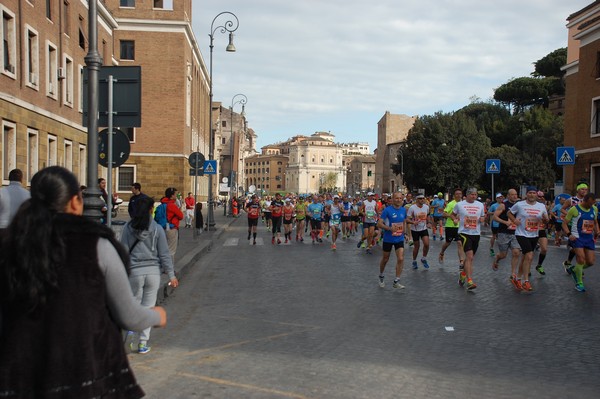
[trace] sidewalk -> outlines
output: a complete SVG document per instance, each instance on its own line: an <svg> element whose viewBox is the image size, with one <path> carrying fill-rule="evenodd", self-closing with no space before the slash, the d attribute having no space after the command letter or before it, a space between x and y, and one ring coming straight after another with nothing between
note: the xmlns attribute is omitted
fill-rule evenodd
<svg viewBox="0 0 600 399"><path fill-rule="evenodd" d="M196 263L205 252L209 251L215 241L217 241L230 225L235 222L238 218L223 216L223 207L216 207L214 213L215 229L210 231L204 231L200 234L194 237L194 229L185 228L181 227L179 231L179 242L177 251L175 257L175 273L180 281L184 279L190 267ZM169 280L166 274L161 274L161 289L159 289L157 303L160 304L172 293L174 289L168 285ZM128 221L129 219L126 210L122 211L114 221ZM207 209L203 210L204 221L206 222L207 218ZM118 230L119 226L113 226L113 230ZM186 224L182 222L181 226Z"/></svg>

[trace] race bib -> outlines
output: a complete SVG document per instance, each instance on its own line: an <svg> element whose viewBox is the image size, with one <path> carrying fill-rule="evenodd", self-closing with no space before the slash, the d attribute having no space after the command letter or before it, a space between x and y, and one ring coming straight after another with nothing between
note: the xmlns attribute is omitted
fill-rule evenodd
<svg viewBox="0 0 600 399"><path fill-rule="evenodd" d="M371 210L367 210L369 211L366 211L366 214L367 218L371 219L375 217L375 212Z"/></svg>
<svg viewBox="0 0 600 399"><path fill-rule="evenodd" d="M320 217L321 213L321 211L317 209L313 210L313 215L319 217Z"/></svg>
<svg viewBox="0 0 600 399"><path fill-rule="evenodd" d="M423 212L419 213L416 216L417 221L421 223L421 222L425 222L427 219L427 214Z"/></svg>
<svg viewBox="0 0 600 399"><path fill-rule="evenodd" d="M593 220L584 220L582 221L582 225L581 232L584 234L593 234L594 222Z"/></svg>
<svg viewBox="0 0 600 399"><path fill-rule="evenodd" d="M525 230L528 232L537 232L539 229L539 219L535 218L527 218L525 221Z"/></svg>
<svg viewBox="0 0 600 399"><path fill-rule="evenodd" d="M400 236L404 234L404 223L392 223L392 228L396 228L398 229L392 232L392 236Z"/></svg>
<svg viewBox="0 0 600 399"><path fill-rule="evenodd" d="M249 214L251 216L258 216L258 208L251 208Z"/></svg>
<svg viewBox="0 0 600 399"><path fill-rule="evenodd" d="M467 229L477 229L477 223L478 217L476 216L465 216L464 219L464 228Z"/></svg>

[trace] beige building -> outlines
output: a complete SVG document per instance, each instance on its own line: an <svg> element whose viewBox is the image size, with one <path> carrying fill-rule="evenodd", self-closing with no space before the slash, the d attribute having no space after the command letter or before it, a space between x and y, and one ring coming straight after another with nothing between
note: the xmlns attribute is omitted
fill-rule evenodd
<svg viewBox="0 0 600 399"><path fill-rule="evenodd" d="M194 151L201 151L208 159L208 73L190 25L192 0L168 1L107 0L98 3L98 50L106 66L142 66L142 127L119 126L130 138L131 152L126 163L114 171L114 190L127 199L133 182L138 180L146 193L159 199L167 186L177 187L181 192L194 191L194 178L189 176L188 155ZM3 69L0 75L0 116L3 134L2 159L2 173L5 180L9 170L17 167L24 170L28 181L37 170L48 165L61 165L71 170L86 184L87 147L87 129L82 126L83 110L82 72L85 65L84 58L88 51L88 11L86 2L72 1L33 1L3 0L0 9L2 16ZM206 200L208 177L199 177L197 189L201 199ZM99 175L106 177L106 169L99 166Z"/></svg>
<svg viewBox="0 0 600 399"><path fill-rule="evenodd" d="M354 196L359 195L363 195L374 189L375 179L375 175L376 157L373 155L365 155L361 156L355 156L347 159L347 169L346 192L350 195Z"/></svg>
<svg viewBox="0 0 600 399"><path fill-rule="evenodd" d="M396 176L391 169L391 165L399 163L396 157L398 149L403 142L405 142L409 131L412 127L417 117L400 114L392 114L387 110L378 123L377 149L376 152L376 164L374 189L376 193L390 193L398 190L399 185L403 190L403 183L400 176Z"/></svg>
<svg viewBox="0 0 600 399"><path fill-rule="evenodd" d="M245 187L248 187L250 191L256 192L260 195L273 195L277 192L286 192L287 190L285 183L285 174L288 163L288 156L280 154L270 148L269 152L264 151L259 155L255 155L248 157L244 160L245 170Z"/></svg>
<svg viewBox="0 0 600 399"><path fill-rule="evenodd" d="M595 1L586 7L574 13L567 18L568 40L567 65L563 67L565 74L566 86L564 124L564 146L575 146L575 166L564 166L565 174L565 185L564 190L569 193L573 193L578 182L585 181L590 183L590 191L596 193L600 192L600 89L598 82L600 75L600 1Z"/></svg>

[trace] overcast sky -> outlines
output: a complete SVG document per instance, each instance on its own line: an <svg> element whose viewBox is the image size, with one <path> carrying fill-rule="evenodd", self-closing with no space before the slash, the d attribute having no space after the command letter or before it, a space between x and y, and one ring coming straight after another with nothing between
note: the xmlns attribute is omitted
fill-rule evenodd
<svg viewBox="0 0 600 399"><path fill-rule="evenodd" d="M372 152L377 146L377 123L386 110L396 114L428 115L438 111L454 111L468 104L473 95L485 100L492 98L493 89L514 77L527 76L533 71L532 63L556 49L567 45L566 17L590 4L592 0L376 0L237 0L207 1L193 0L193 29L207 65L209 61L209 37L211 22L222 11L231 11L239 18L239 27L235 33L236 53L227 53L228 35L215 32L213 60L214 99L229 107L234 95L242 93L247 96L246 114L250 125L258 135L258 148L300 134L309 135L317 131L330 131L338 142L369 142ZM215 23L215 27L227 22L221 16ZM242 107L236 104L235 111L240 112Z"/></svg>

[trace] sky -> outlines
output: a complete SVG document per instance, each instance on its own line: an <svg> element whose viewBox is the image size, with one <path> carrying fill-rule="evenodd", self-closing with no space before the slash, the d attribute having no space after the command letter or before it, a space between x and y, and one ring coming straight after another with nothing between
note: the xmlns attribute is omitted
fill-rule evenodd
<svg viewBox="0 0 600 399"><path fill-rule="evenodd" d="M336 142L369 142L372 153L377 147L377 124L386 111L413 116L455 111L470 103L474 96L484 101L492 99L494 89L513 78L531 75L533 63L556 49L567 46L566 17L590 4L593 0L376 0L229 0L215 1L193 0L192 26L205 62L209 63L209 36L213 19L223 11L233 12L240 21L234 39L236 53L225 52L229 36L218 31L214 35L213 70L213 98L229 108L234 96L240 93L248 96L245 110L249 125L258 135L257 148L288 139L295 135L310 135L318 131L334 133ZM231 19L222 14L212 26L221 26ZM242 107L238 103L233 110L240 112Z"/></svg>

